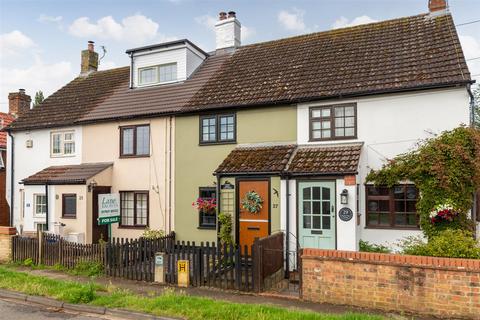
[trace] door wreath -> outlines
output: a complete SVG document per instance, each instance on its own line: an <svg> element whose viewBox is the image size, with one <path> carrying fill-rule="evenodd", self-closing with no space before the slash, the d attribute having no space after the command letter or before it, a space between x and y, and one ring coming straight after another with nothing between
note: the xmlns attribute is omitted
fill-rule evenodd
<svg viewBox="0 0 480 320"><path fill-rule="evenodd" d="M252 191L247 192L241 203L243 208L251 213L259 213L262 208L263 200L260 196L259 194L252 190Z"/></svg>

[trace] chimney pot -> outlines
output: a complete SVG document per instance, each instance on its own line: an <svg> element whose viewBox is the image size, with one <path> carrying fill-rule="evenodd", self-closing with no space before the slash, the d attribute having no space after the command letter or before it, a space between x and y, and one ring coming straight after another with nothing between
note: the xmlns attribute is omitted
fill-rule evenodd
<svg viewBox="0 0 480 320"><path fill-rule="evenodd" d="M87 47L89 51L93 52L94 50L94 41L88 41L88 45Z"/></svg>
<svg viewBox="0 0 480 320"><path fill-rule="evenodd" d="M429 11L432 12L440 11L442 10L446 10L448 6L447 0L429 0L429 5L428 3Z"/></svg>
<svg viewBox="0 0 480 320"><path fill-rule="evenodd" d="M227 19L227 13L222 11L222 12L219 13L219 19L220 21L223 20Z"/></svg>
<svg viewBox="0 0 480 320"><path fill-rule="evenodd" d="M9 101L9 114L15 117L17 117L26 112L30 109L31 99L31 97L25 93L25 89L19 89L18 92L9 93L8 97Z"/></svg>
<svg viewBox="0 0 480 320"><path fill-rule="evenodd" d="M235 18L236 16L236 12L234 11L229 11L228 14L228 18Z"/></svg>

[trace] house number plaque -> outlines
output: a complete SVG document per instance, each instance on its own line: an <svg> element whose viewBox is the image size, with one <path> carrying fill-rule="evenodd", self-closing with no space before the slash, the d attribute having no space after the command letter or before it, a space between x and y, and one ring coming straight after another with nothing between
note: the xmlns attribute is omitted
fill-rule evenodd
<svg viewBox="0 0 480 320"><path fill-rule="evenodd" d="M351 220L353 216L353 213L351 209L347 207L346 207L339 209L339 216L341 220L347 222Z"/></svg>

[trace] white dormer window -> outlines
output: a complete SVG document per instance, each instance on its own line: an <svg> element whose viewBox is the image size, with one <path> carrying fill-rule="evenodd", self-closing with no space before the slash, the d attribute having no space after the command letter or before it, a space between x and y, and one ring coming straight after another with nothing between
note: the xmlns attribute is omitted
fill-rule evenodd
<svg viewBox="0 0 480 320"><path fill-rule="evenodd" d="M74 131L65 131L63 132L51 132L51 154L53 157L66 156L70 156L75 154L75 146Z"/></svg>
<svg viewBox="0 0 480 320"><path fill-rule="evenodd" d="M177 80L177 63L166 64L157 66L141 68L139 70L139 85L147 85L159 83L165 83L172 82Z"/></svg>

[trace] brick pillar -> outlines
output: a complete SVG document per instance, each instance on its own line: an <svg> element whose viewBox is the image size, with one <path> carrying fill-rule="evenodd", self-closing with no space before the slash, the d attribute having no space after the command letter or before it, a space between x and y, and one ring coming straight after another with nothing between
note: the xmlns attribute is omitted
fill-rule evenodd
<svg viewBox="0 0 480 320"><path fill-rule="evenodd" d="M11 257L12 245L12 239L15 235L16 233L16 228L12 227L0 227L0 262L7 262L9 261Z"/></svg>

